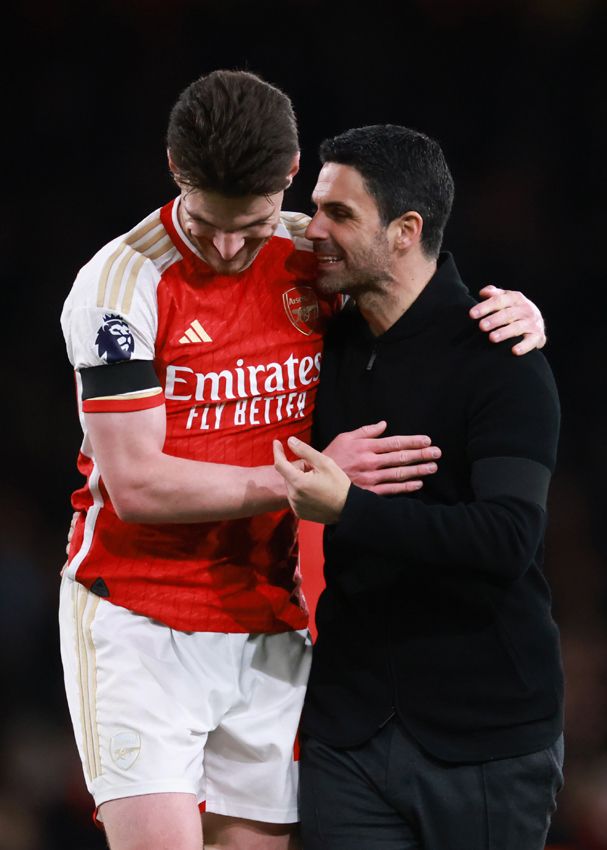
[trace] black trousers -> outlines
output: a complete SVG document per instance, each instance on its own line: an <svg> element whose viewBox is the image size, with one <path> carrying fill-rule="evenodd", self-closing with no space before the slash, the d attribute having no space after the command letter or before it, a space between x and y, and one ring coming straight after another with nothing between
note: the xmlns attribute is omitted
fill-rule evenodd
<svg viewBox="0 0 607 850"><path fill-rule="evenodd" d="M439 761L424 753L396 719L392 720L364 745L349 749L333 748L309 736L303 736L300 765L300 814L304 850L543 850L551 816L556 807L555 798L562 785L563 745L562 735L550 748L523 756L475 764L453 764Z"/></svg>

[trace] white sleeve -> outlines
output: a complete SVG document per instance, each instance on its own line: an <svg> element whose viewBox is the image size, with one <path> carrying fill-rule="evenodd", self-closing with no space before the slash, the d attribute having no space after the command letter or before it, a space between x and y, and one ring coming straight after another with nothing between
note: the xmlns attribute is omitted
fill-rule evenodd
<svg viewBox="0 0 607 850"><path fill-rule="evenodd" d="M61 317L61 323L70 362L76 370L132 360L154 360L158 320L157 291L160 274L152 261L129 247L121 237L107 245L82 268L64 305Z"/></svg>

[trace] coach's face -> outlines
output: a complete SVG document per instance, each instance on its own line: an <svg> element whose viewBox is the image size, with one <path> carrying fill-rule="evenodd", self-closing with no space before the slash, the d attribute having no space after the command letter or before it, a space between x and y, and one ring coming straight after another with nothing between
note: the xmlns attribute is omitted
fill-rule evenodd
<svg viewBox="0 0 607 850"><path fill-rule="evenodd" d="M348 292L354 296L366 291L383 290L392 277L391 269L392 256L386 228L382 224L376 202L367 190L361 174L351 166L330 162L322 167L312 198L317 209L306 231L306 237L313 242L319 268L318 287L324 293Z"/></svg>

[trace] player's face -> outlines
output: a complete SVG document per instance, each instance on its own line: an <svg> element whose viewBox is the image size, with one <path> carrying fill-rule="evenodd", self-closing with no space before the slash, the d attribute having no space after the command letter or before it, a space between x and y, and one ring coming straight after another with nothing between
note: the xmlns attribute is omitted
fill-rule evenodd
<svg viewBox="0 0 607 850"><path fill-rule="evenodd" d="M242 198L229 198L215 193L183 189L178 208L178 214L181 226L204 260L219 274L235 275L249 267L262 248L273 234L278 224L283 196L283 192L267 196L249 196Z"/></svg>
<svg viewBox="0 0 607 850"><path fill-rule="evenodd" d="M391 254L386 230L382 224L375 200L366 190L362 176L355 168L337 163L326 163L321 170L312 198L317 209L306 231L306 237L313 241L319 269L318 288L325 293L347 292L354 295L367 291L382 289L384 284L391 279Z"/></svg>

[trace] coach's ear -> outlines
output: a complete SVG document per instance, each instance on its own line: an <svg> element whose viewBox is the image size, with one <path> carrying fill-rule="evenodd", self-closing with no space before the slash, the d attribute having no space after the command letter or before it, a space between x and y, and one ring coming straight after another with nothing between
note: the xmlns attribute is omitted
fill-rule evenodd
<svg viewBox="0 0 607 850"><path fill-rule="evenodd" d="M390 222L388 229L388 234L396 250L401 251L407 251L414 245L420 242L423 229L423 218L417 211L409 211Z"/></svg>

